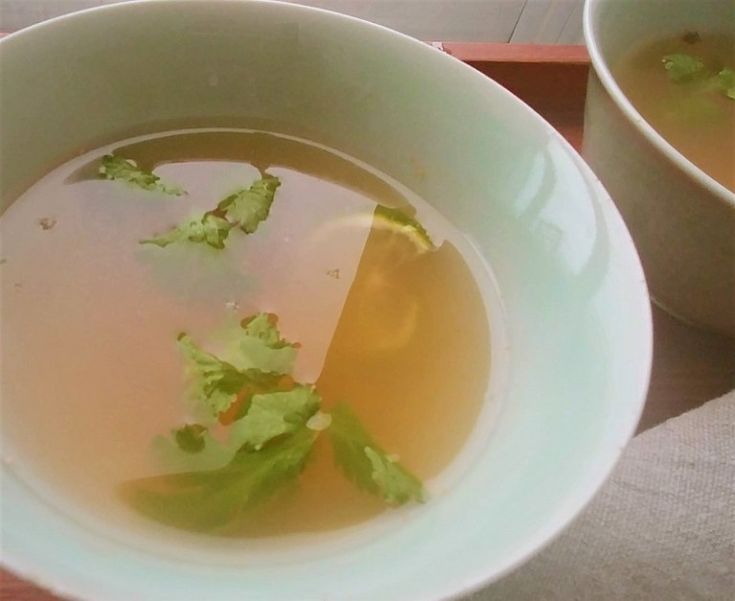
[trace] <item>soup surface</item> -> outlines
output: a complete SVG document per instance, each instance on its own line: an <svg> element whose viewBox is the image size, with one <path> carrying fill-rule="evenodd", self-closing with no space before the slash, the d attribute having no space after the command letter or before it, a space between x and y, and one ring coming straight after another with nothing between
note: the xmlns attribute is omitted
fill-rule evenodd
<svg viewBox="0 0 735 601"><path fill-rule="evenodd" d="M288 533L330 530L361 522L402 503L432 502L421 483L449 466L475 425L489 385L489 325L484 292L491 280L465 239L436 210L375 171L333 151L294 138L244 130L185 130L130 139L74 158L33 185L1 217L3 457L16 471L45 483L54 494L105 520L155 520L169 526L214 534L259 537Z"/></svg>
<svg viewBox="0 0 735 601"><path fill-rule="evenodd" d="M691 161L716 180L735 192L735 36L689 31L673 37L657 40L633 51L614 67L614 75L622 90L642 116L670 143Z"/></svg>

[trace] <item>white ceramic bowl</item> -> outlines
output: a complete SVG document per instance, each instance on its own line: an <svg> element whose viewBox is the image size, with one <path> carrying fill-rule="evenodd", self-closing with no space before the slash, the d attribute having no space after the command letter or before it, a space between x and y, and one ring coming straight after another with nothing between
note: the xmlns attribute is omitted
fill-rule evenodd
<svg viewBox="0 0 735 601"><path fill-rule="evenodd" d="M670 145L633 107L615 81L610 69L626 54L649 41L681 33L688 30L732 33L735 29L735 3L728 0L587 0L584 12L584 32L593 67L589 80L585 120L583 155L612 196L632 234L643 263L652 297L666 310L688 321L735 337L735 194L705 173Z"/></svg>
<svg viewBox="0 0 735 601"><path fill-rule="evenodd" d="M403 35L348 17L289 4L219 0L137 2L91 10L38 25L0 41L4 98L0 104L3 199L8 199L72 153L127 133L193 120L205 124L269 122L351 154L396 178L436 207L461 230L492 267L503 305L495 314L494 359L488 411L499 408L491 434L479 425L456 464L447 469L428 504L390 513L363 527L333 535L254 542L191 537L171 546L164 539L100 523L65 503L64 493L20 476L23 456L3 464L2 549L6 567L69 597L110 601L237 599L276 601L347 599L354 601L422 601L452 598L498 578L533 554L571 521L605 480L635 428L647 388L651 357L650 309L643 274L630 237L607 194L577 154L546 122L497 84L453 58ZM3 432L3 455L7 459L14 451Z"/></svg>

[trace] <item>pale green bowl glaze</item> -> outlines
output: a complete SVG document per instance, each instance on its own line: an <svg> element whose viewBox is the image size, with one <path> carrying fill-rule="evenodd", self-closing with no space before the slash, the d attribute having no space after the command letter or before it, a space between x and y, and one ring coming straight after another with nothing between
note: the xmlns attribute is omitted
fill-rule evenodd
<svg viewBox="0 0 735 601"><path fill-rule="evenodd" d="M364 160L402 182L432 204L464 232L493 269L502 301L507 361L496 361L493 405L501 406L492 434L476 441L470 463L425 505L381 518L367 528L327 537L259 544L184 539L176 547L79 516L17 475L12 464L3 464L2 550L5 566L64 595L95 600L410 601L446 599L466 593L519 565L568 524L599 488L635 429L648 384L652 339L649 304L643 273L630 238L609 197L579 157L549 125L504 89L460 62L415 40L358 20L318 10L271 2L168 0L117 5L56 19L0 41L2 76L2 194L6 200L74 152L165 121L209 124L275 123Z"/></svg>

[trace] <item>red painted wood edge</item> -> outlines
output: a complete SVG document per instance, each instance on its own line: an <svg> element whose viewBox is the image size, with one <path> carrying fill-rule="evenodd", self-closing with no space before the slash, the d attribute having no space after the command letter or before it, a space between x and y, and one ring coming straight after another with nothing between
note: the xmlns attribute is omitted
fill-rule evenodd
<svg viewBox="0 0 735 601"><path fill-rule="evenodd" d="M496 43L456 42L441 42L441 48L449 54L465 62L541 63L543 64L588 65L590 60L585 46L579 45L548 45Z"/></svg>

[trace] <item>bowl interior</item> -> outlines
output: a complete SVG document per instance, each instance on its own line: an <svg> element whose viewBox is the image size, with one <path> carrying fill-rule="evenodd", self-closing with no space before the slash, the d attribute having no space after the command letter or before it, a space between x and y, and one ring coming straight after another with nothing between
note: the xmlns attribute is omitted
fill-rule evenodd
<svg viewBox="0 0 735 601"><path fill-rule="evenodd" d="M6 565L57 590L88 599L254 599L278 600L335 598L397 600L445 598L499 576L538 549L573 518L603 481L635 428L647 386L651 354L650 314L643 275L630 238L604 190L569 146L530 109L479 73L428 46L377 26L314 9L270 2L174 1L139 2L102 8L40 24L0 42L2 69L2 198L9 200L49 169L74 153L134 132L183 124L260 126L310 138L361 159L400 181L438 209L463 232L491 266L501 297L506 364L495 367L498 414L492 434L478 441L470 465L453 484L423 507L395 519L358 543L312 540L308 554L294 554L288 544L257 555L225 542L170 547L74 516L3 465L3 548Z"/></svg>

